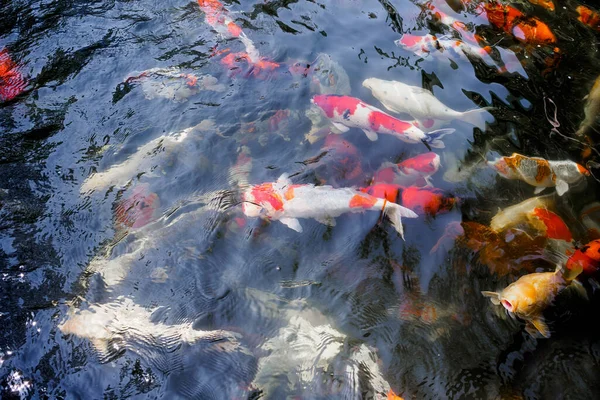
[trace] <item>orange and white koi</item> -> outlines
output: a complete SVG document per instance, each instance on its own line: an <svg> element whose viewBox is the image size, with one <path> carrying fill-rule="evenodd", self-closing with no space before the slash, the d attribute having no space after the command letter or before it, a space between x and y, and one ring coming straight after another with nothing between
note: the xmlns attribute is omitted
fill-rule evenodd
<svg viewBox="0 0 600 400"><path fill-rule="evenodd" d="M331 95L317 95L312 98L311 102L321 108L335 128L342 132L346 132L351 128L360 128L372 142L378 139L378 133L391 135L407 143L417 143L426 142L432 147L442 148L444 145L440 138L455 131L454 129L441 129L427 133L424 132L409 122L400 120L389 115L377 108L369 105L354 97Z"/></svg>
<svg viewBox="0 0 600 400"><path fill-rule="evenodd" d="M26 80L19 70L17 64L13 62L11 57L6 49L2 49L0 52L0 101L8 101L13 99L24 91L27 84Z"/></svg>
<svg viewBox="0 0 600 400"><path fill-rule="evenodd" d="M483 295L490 298L494 305L501 305L511 313L526 321L526 331L533 336L537 336L537 331L545 338L550 338L550 331L543 317L543 312L554 300L561 291L569 286L573 286L579 290L582 296L586 297L585 290L575 279L582 271L582 267L578 264L574 269L565 271L559 266L552 272L534 273L523 276L500 292L481 291Z"/></svg>
<svg viewBox="0 0 600 400"><path fill-rule="evenodd" d="M386 162L381 165L380 169L376 172L372 181L374 184L381 183L395 184L407 187L415 185L424 186L426 185L431 186L430 177L438 171L440 166L440 156L432 152L428 152L408 159L400 163L396 164Z"/></svg>
<svg viewBox="0 0 600 400"><path fill-rule="evenodd" d="M408 85L398 81L389 81L376 78L368 78L363 81L362 86L370 89L374 97L382 103L386 109L395 113L407 113L417 120L424 121L431 119L436 120L447 121L459 119L473 125L482 127L484 120L482 114L487 112L489 108L479 108L462 112L457 111L447 106L435 97L431 91L420 87Z"/></svg>
<svg viewBox="0 0 600 400"><path fill-rule="evenodd" d="M465 23L449 15L443 11L432 2L429 1L422 5L423 8L431 12L434 19L438 21L442 24L446 26L450 27L456 31L460 34L463 40L473 43L477 44L477 40L474 34L470 31Z"/></svg>
<svg viewBox="0 0 600 400"><path fill-rule="evenodd" d="M150 192L149 184L145 183L135 186L131 195L119 201L114 211L116 223L135 229L146 225L157 217L156 211L160 203L157 193Z"/></svg>
<svg viewBox="0 0 600 400"><path fill-rule="evenodd" d="M581 165L571 161L549 161L545 159L537 157L528 157L516 153L509 157L501 157L492 162L487 163L497 170L498 174L508 179L518 179L536 187L534 193L539 193L547 187L556 187L557 192L561 197L569 188L569 184L574 184L582 181L585 177L590 175L589 171Z"/></svg>
<svg viewBox="0 0 600 400"><path fill-rule="evenodd" d="M241 40L246 49L246 53L253 63L258 62L260 58L259 52L258 51L251 40L246 35L240 26L236 24L230 16L228 11L220 1L216 0L198 0L199 7L205 14L205 21L224 38L237 38Z"/></svg>
<svg viewBox="0 0 600 400"><path fill-rule="evenodd" d="M381 184L381 183L359 189L363 192L379 198L386 199L391 202L395 202L405 207L410 209L419 215L425 215L432 216L449 211L453 208L456 202L456 198L442 190L434 188L404 187L393 184Z"/></svg>
<svg viewBox="0 0 600 400"><path fill-rule="evenodd" d="M490 227L494 232L499 233L509 228L522 223L526 223L547 238L571 242L573 238L570 230L561 217L547 208L553 207L553 197L549 195L547 196L535 197L527 200L498 212L491 220Z"/></svg>
<svg viewBox="0 0 600 400"><path fill-rule="evenodd" d="M401 217L416 218L417 214L410 210L395 203L366 194L351 188L341 188L337 189L330 186L316 186L309 184L292 184L284 173L276 182L270 182L252 186L244 192L242 210L247 217L261 217L271 220L278 220L295 231L302 232L302 227L297 218L313 218L320 222L331 226L336 224L334 218L346 213L362 212L366 210L381 211L389 218L397 232L404 238Z"/></svg>

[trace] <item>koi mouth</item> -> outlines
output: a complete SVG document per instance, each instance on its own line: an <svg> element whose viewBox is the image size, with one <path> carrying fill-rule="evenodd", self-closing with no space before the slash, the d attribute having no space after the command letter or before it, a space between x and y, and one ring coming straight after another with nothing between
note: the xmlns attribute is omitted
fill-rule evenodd
<svg viewBox="0 0 600 400"><path fill-rule="evenodd" d="M502 300L501 303L508 311L512 312L513 310L513 305L507 300Z"/></svg>

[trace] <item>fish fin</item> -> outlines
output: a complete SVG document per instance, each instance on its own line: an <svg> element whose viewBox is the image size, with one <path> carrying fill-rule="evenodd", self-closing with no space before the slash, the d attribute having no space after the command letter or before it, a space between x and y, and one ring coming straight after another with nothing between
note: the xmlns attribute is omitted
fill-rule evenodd
<svg viewBox="0 0 600 400"><path fill-rule="evenodd" d="M587 292L585 288L582 283L577 280L572 280L571 283L568 288L572 289L573 290L582 298L586 300L588 300Z"/></svg>
<svg viewBox="0 0 600 400"><path fill-rule="evenodd" d="M280 218L279 221L290 228L296 231L297 232L302 233L303 229L298 220L299 219L293 218Z"/></svg>
<svg viewBox="0 0 600 400"><path fill-rule="evenodd" d="M403 226L402 225L401 217L412 218L416 218L419 216L411 210L394 203L387 202L385 207L383 211L385 215L389 218L393 226L403 239L404 240Z"/></svg>
<svg viewBox="0 0 600 400"><path fill-rule="evenodd" d="M589 94L588 94L584 96L582 100L584 100L584 101L588 99L589 98Z"/></svg>
<svg viewBox="0 0 600 400"><path fill-rule="evenodd" d="M433 185L431 181L431 177L429 176L425 176L423 177L422 177L425 182L425 185L423 186L429 187L433 187Z"/></svg>
<svg viewBox="0 0 600 400"><path fill-rule="evenodd" d="M486 107L484 108L479 108L470 110L463 112L460 118L461 121L464 121L474 126L478 127L483 128L486 122L485 117L489 110L493 109L493 107Z"/></svg>
<svg viewBox="0 0 600 400"><path fill-rule="evenodd" d="M322 217L315 217L315 220L322 224L330 226L336 226L336 222L335 219L329 216L324 216Z"/></svg>
<svg viewBox="0 0 600 400"><path fill-rule="evenodd" d="M558 195L561 196L568 191L569 187L569 186L565 181L561 180L557 180L556 183L556 190Z"/></svg>
<svg viewBox="0 0 600 400"><path fill-rule="evenodd" d="M541 315L540 317L534 318L529 321L535 328L543 337L548 338L550 337L550 331L543 317ZM530 330L527 332L531 334Z"/></svg>
<svg viewBox="0 0 600 400"><path fill-rule="evenodd" d="M437 129L426 134L426 141L431 147L438 148L444 148L445 146L440 139L446 135L451 134L455 132L455 128L445 128L441 129Z"/></svg>
<svg viewBox="0 0 600 400"><path fill-rule="evenodd" d="M342 133L344 133L348 131L349 129L348 127L340 123L336 122L332 122L332 124L336 129Z"/></svg>
<svg viewBox="0 0 600 400"><path fill-rule="evenodd" d="M377 133L371 130L367 129L362 129L363 131L366 135L368 139L372 141L376 141L378 138L378 137Z"/></svg>
<svg viewBox="0 0 600 400"><path fill-rule="evenodd" d="M292 185L292 183L289 178L289 176L287 173L283 173L277 180L273 186L274 189L281 194L285 191L288 186Z"/></svg>
<svg viewBox="0 0 600 400"><path fill-rule="evenodd" d="M540 193L547 188L542 186L540 187L536 187L534 190L534 194L536 194L536 195Z"/></svg>
<svg viewBox="0 0 600 400"><path fill-rule="evenodd" d="M486 297L490 298L491 302L495 305L500 305L500 298L499 300L500 294L496 292L485 291L481 291L481 294Z"/></svg>

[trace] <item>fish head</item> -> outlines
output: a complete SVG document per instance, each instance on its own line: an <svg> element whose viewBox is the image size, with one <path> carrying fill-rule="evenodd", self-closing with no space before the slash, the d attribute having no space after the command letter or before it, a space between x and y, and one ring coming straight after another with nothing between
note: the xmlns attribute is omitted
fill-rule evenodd
<svg viewBox="0 0 600 400"><path fill-rule="evenodd" d="M488 161L488 165L495 169L498 174L504 177L509 178L512 176L511 171L512 171L509 165L506 160L506 157L501 157L493 161Z"/></svg>

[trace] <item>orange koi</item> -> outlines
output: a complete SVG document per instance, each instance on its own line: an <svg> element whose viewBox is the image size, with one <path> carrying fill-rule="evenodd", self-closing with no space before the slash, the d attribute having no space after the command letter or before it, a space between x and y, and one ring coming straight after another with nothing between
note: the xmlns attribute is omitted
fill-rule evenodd
<svg viewBox="0 0 600 400"><path fill-rule="evenodd" d="M540 6L550 11L555 11L555 6L553 1L551 0L527 0L530 2L529 3Z"/></svg>
<svg viewBox="0 0 600 400"><path fill-rule="evenodd" d="M2 49L0 52L0 101L8 101L13 99L24 91L27 84L23 75L19 72L17 64L14 63L6 49Z"/></svg>
<svg viewBox="0 0 600 400"><path fill-rule="evenodd" d="M581 248L576 250L568 259L566 265L567 269L574 270L582 269L584 275L595 275L600 269L600 240L597 239L590 242Z"/></svg>
<svg viewBox="0 0 600 400"><path fill-rule="evenodd" d="M576 12L578 13L578 20L583 24L597 31L600 31L600 13L586 6L581 5L576 8Z"/></svg>
<svg viewBox="0 0 600 400"><path fill-rule="evenodd" d="M156 211L159 205L159 199L157 194L149 192L149 184L140 184L135 187L132 195L121 201L117 205L115 209L115 219L117 223L135 229L145 226L155 218Z"/></svg>

